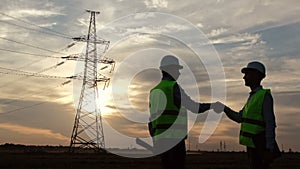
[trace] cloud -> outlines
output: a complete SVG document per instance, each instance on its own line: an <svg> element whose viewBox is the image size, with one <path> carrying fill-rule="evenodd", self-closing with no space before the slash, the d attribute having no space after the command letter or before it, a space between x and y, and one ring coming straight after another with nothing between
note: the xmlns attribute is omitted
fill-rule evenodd
<svg viewBox="0 0 300 169"><path fill-rule="evenodd" d="M12 3L8 1L4 2L1 8L3 12L10 16L20 19L27 18L33 18L37 19L42 17L43 18L47 18L57 16L66 15L62 12L63 8L62 6L57 6L54 2L50 2L34 1L30 0L25 3L23 1L17 0L16 2ZM13 20L12 18L1 15L1 19L9 20Z"/></svg>
<svg viewBox="0 0 300 169"><path fill-rule="evenodd" d="M240 45L244 46L249 45L253 45L260 41L261 39L261 35L257 34L243 33L244 34L232 35L226 36L222 38L216 39L211 40L213 44L227 44L225 45L232 44L237 44L237 46L241 46ZM214 30L213 31L210 35L211 36L216 36L221 34L227 30Z"/></svg>
<svg viewBox="0 0 300 169"><path fill-rule="evenodd" d="M41 16L45 17L49 17L61 15L65 15L59 12L46 10L30 9L21 9L13 12L8 12L8 16L9 15L19 18L26 17L41 17Z"/></svg>
<svg viewBox="0 0 300 169"><path fill-rule="evenodd" d="M151 9L152 8L167 8L168 6L168 1L166 0L145 0L144 2L146 6L146 7Z"/></svg>
<svg viewBox="0 0 300 169"><path fill-rule="evenodd" d="M219 29L215 29L210 32L207 36L210 38L215 37L221 35L229 30L225 28L217 28Z"/></svg>
<svg viewBox="0 0 300 169"><path fill-rule="evenodd" d="M57 25L59 23L55 22L54 22L52 23L41 24L38 26L42 27L46 27L51 28Z"/></svg>
<svg viewBox="0 0 300 169"><path fill-rule="evenodd" d="M68 142L69 140L69 138L59 133L56 133L48 129L35 128L24 126L18 124L4 123L0 123L0 127L1 129L5 129L10 131L20 133L18 134L29 135L38 135L49 138L54 139L56 139L60 141Z"/></svg>
<svg viewBox="0 0 300 169"><path fill-rule="evenodd" d="M261 36L262 40L267 42L266 46L267 52L267 56L271 58L286 57L286 56L290 57L294 57L294 58L299 56L299 49L297 44L299 44L300 42L299 38L300 30L298 29L300 25L300 22L294 22L296 23L291 23L272 27L264 29L264 30L257 31Z"/></svg>
<svg viewBox="0 0 300 169"><path fill-rule="evenodd" d="M204 27L204 25L200 22L195 25L200 28L200 29Z"/></svg>
<svg viewBox="0 0 300 169"><path fill-rule="evenodd" d="M31 128L49 129L55 133L61 133L68 136L71 135L71 132L73 125L75 115L75 111L72 103L65 104L61 103L51 102L36 101L22 100L15 100L1 99L0 119L0 123L7 123L19 125L24 126ZM8 131L2 133L8 134Z"/></svg>
<svg viewBox="0 0 300 169"><path fill-rule="evenodd" d="M123 134L134 138L139 137L148 137L147 128L148 127L146 122L144 123L137 122L133 121L127 116L122 111L122 115L120 112L113 111L110 115L105 117L105 121L110 127ZM137 116L139 116L139 114L134 115Z"/></svg>
<svg viewBox="0 0 300 169"><path fill-rule="evenodd" d="M138 34L143 35L143 33L147 34L155 34L159 35L160 34L164 35L169 33L172 32L177 32L186 30L190 29L187 26L174 23L170 23L163 25L158 26L156 25L152 25L149 23L147 23L151 25L147 26L141 25L134 27L136 26L129 27L126 29L122 36L125 37L131 35Z"/></svg>

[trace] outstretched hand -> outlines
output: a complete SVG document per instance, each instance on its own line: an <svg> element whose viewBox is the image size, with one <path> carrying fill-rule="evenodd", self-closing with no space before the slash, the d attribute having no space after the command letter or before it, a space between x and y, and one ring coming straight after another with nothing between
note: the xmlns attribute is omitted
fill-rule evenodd
<svg viewBox="0 0 300 169"><path fill-rule="evenodd" d="M226 106L222 103L218 101L216 102L211 104L211 108L217 113L218 113L218 114L223 112L225 107Z"/></svg>

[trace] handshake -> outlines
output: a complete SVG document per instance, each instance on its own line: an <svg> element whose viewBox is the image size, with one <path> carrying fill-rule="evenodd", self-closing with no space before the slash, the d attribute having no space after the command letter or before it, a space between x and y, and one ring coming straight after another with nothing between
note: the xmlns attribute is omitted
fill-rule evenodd
<svg viewBox="0 0 300 169"><path fill-rule="evenodd" d="M223 112L226 106L222 103L218 101L214 103L211 103L211 109L212 109L217 113L219 114Z"/></svg>

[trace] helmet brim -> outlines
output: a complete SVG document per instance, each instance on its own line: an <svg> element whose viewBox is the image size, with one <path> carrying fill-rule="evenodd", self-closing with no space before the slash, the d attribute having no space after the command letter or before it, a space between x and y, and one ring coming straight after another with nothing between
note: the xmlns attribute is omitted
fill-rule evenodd
<svg viewBox="0 0 300 169"><path fill-rule="evenodd" d="M251 68L245 67L241 69L241 73L242 73L246 74L244 73L248 72L252 70L253 72L253 70L261 74L263 77L263 79L266 75L258 70L253 68Z"/></svg>
<svg viewBox="0 0 300 169"><path fill-rule="evenodd" d="M166 66L162 66L158 67L162 70L167 69L183 69L183 66L181 65L170 65Z"/></svg>

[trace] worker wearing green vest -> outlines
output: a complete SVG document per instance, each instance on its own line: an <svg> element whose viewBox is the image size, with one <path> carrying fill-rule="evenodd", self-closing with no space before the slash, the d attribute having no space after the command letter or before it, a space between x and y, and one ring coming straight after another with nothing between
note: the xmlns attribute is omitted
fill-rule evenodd
<svg viewBox="0 0 300 169"><path fill-rule="evenodd" d="M226 106L224 107L224 111L229 118L234 121L241 123L241 127L240 132L239 141L241 145L245 145L247 148L247 153L250 164L252 169L268 169L270 164L276 157L280 156L280 152L277 144L275 140L275 129L276 125L273 104L273 100L270 89L264 89L261 85L261 81L265 78L266 74L265 66L259 62L256 61L248 63L247 67L242 68L241 72L244 73L245 86L250 87L251 91L248 99L242 110L238 112L233 111L233 110Z"/></svg>
<svg viewBox="0 0 300 169"><path fill-rule="evenodd" d="M176 81L180 74L179 70L183 68L179 63L178 59L172 55L168 55L163 57L160 63L160 69L162 72L162 80L150 92L149 104L150 112L150 117L149 128L150 134L153 138L155 154L161 154L161 158L164 169L185 169L185 159L186 155L185 140L187 137L187 109L195 113L201 113L210 109L211 104L207 103L198 103L193 101L178 84Z"/></svg>

